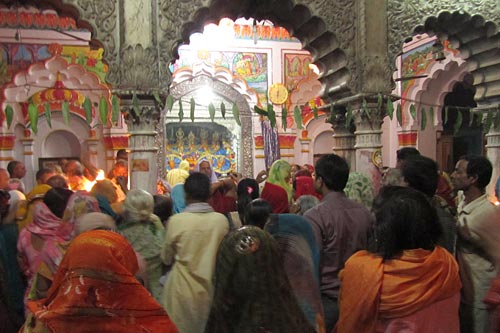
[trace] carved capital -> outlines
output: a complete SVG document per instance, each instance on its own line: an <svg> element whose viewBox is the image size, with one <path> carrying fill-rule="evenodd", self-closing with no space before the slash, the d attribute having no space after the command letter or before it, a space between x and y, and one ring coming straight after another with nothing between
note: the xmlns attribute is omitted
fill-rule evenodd
<svg viewBox="0 0 500 333"><path fill-rule="evenodd" d="M380 92L389 93L392 91L391 86L392 70L387 57L375 56L366 56L362 58L361 64L363 64L362 69L363 75L363 79L361 83L362 87L362 91L368 93Z"/></svg>
<svg viewBox="0 0 500 333"><path fill-rule="evenodd" d="M94 34L93 38L99 40L103 45L105 50L104 59L109 66L109 70L106 77L107 82L117 85L119 82L119 70L120 66L118 56L117 43L115 37L120 35L116 30L119 29L118 20L118 1L114 0L88 1L90 0L74 0L66 2L72 2L79 10L80 18L88 22L92 25Z"/></svg>
<svg viewBox="0 0 500 333"><path fill-rule="evenodd" d="M141 94L135 94L128 92L124 92L121 96L121 110L125 121L129 130L144 131L155 131L158 123L159 122L162 109L162 105L151 95Z"/></svg>
<svg viewBox="0 0 500 333"><path fill-rule="evenodd" d="M159 78L157 53L155 49L150 47L145 49L140 45L136 45L135 47L130 46L121 51L121 65L120 69L121 73L121 86L130 87L137 89L147 90L153 88L158 88Z"/></svg>

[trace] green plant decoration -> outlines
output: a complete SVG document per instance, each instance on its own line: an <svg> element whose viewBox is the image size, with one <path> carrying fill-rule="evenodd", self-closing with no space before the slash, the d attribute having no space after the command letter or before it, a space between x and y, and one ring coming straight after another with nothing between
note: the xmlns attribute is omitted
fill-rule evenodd
<svg viewBox="0 0 500 333"><path fill-rule="evenodd" d="M352 107L349 103L346 108L346 115L345 113L346 122L345 127L348 128L350 127L353 116L353 112Z"/></svg>
<svg viewBox="0 0 500 333"><path fill-rule="evenodd" d="M255 105L254 108L254 112L256 112L258 114L262 116L267 116L267 112L264 110Z"/></svg>
<svg viewBox="0 0 500 333"><path fill-rule="evenodd" d="M401 105L399 102L396 109L396 115L397 121L400 126L402 126L402 110Z"/></svg>
<svg viewBox="0 0 500 333"><path fill-rule="evenodd" d="M313 113L314 119L318 119L318 108L315 106L313 109Z"/></svg>
<svg viewBox="0 0 500 333"><path fill-rule="evenodd" d="M92 105L91 100L87 97L86 96L82 106L85 112L85 116L87 124L90 125L92 121Z"/></svg>
<svg viewBox="0 0 500 333"><path fill-rule="evenodd" d="M172 95L168 95L166 101L167 110L170 111L172 110L174 102L174 99Z"/></svg>
<svg viewBox="0 0 500 333"><path fill-rule="evenodd" d="M46 102L44 106L45 115L47 123L50 129L51 127L52 129L51 120L51 116L50 103L48 102Z"/></svg>
<svg viewBox="0 0 500 333"><path fill-rule="evenodd" d="M108 121L108 104L105 97L103 96L100 97L99 106L99 114L101 122L103 125L103 126L107 125Z"/></svg>
<svg viewBox="0 0 500 333"><path fill-rule="evenodd" d="M386 108L386 112L390 119L392 120L393 118L394 110L394 106L392 101L389 95L387 98Z"/></svg>
<svg viewBox="0 0 500 333"><path fill-rule="evenodd" d="M13 120L13 116L14 112L12 107L11 105L7 105L5 109L6 123L7 121L7 126L9 129L11 125Z"/></svg>
<svg viewBox="0 0 500 333"><path fill-rule="evenodd" d="M460 109L458 109L457 112L457 117L454 126L454 135L456 135L460 129L462 125L463 119L462 113Z"/></svg>
<svg viewBox="0 0 500 333"><path fill-rule="evenodd" d="M421 129L422 131L425 130L427 122L426 109L422 107L420 112L421 116Z"/></svg>
<svg viewBox="0 0 500 333"><path fill-rule="evenodd" d="M236 103L234 103L232 109L232 111L234 119L239 126L241 126L240 116L239 109Z"/></svg>
<svg viewBox="0 0 500 333"><path fill-rule="evenodd" d="M182 122L184 115L182 103L182 101L180 98L178 103L179 107L179 113L178 111L179 122Z"/></svg>
<svg viewBox="0 0 500 333"><path fill-rule="evenodd" d="M488 132L491 127L491 126L493 122L493 112L488 112L487 115L484 126L484 131L487 132Z"/></svg>
<svg viewBox="0 0 500 333"><path fill-rule="evenodd" d="M30 126L32 130L35 134L38 132L38 126L37 128L38 120L38 109L36 105L32 103L30 103L28 107L28 117L30 121Z"/></svg>
<svg viewBox="0 0 500 333"><path fill-rule="evenodd" d="M70 111L69 104L67 101L63 101L61 105L61 110L64 123L68 126L69 126L70 118Z"/></svg>
<svg viewBox="0 0 500 333"><path fill-rule="evenodd" d="M445 108L445 116L444 120L443 125L446 125L448 122L448 118L449 108L447 105Z"/></svg>
<svg viewBox="0 0 500 333"><path fill-rule="evenodd" d="M476 123L479 127L482 123L483 119L483 114L484 113L480 112L478 114L477 112Z"/></svg>
<svg viewBox="0 0 500 333"><path fill-rule="evenodd" d="M270 121L271 126L273 129L276 125L276 115L272 104L268 104L268 117Z"/></svg>
<svg viewBox="0 0 500 333"><path fill-rule="evenodd" d="M112 106L111 111L112 109L111 118L112 124L114 124L116 125L118 121L120 113L120 101L117 95L112 95L111 100L111 104Z"/></svg>
<svg viewBox="0 0 500 333"><path fill-rule="evenodd" d="M410 114L413 120L415 120L417 116L417 113L415 105L412 103L410 106L410 110L409 108Z"/></svg>
<svg viewBox="0 0 500 333"><path fill-rule="evenodd" d="M215 105L214 107L213 103L209 103L208 108L210 118L212 122L214 122L215 112Z"/></svg>
<svg viewBox="0 0 500 333"><path fill-rule="evenodd" d="M470 127L472 126L474 122L475 114L474 114L470 112L469 113L469 122L468 126Z"/></svg>
<svg viewBox="0 0 500 333"><path fill-rule="evenodd" d="M134 92L132 99L132 108L136 116L139 117L140 113L140 107L139 100L136 94Z"/></svg>
<svg viewBox="0 0 500 333"><path fill-rule="evenodd" d="M434 108L431 106L429 110L429 117L430 119L432 124L434 124Z"/></svg>
<svg viewBox="0 0 500 333"><path fill-rule="evenodd" d="M383 100L383 95L380 93L378 93L377 96L377 108L379 112L382 110Z"/></svg>
<svg viewBox="0 0 500 333"><path fill-rule="evenodd" d="M193 123L195 119L195 101L193 97L191 97L190 102L190 118Z"/></svg>
<svg viewBox="0 0 500 333"><path fill-rule="evenodd" d="M371 120L371 117L367 101L363 97L362 106L362 110L367 117Z"/></svg>
<svg viewBox="0 0 500 333"><path fill-rule="evenodd" d="M225 118L226 112L226 108L224 102L221 102L220 108L222 117L223 119L227 119Z"/></svg>
<svg viewBox="0 0 500 333"><path fill-rule="evenodd" d="M163 104L159 95L157 91L155 91L154 93L153 91L153 96L158 105L160 105L160 108L162 108Z"/></svg>
<svg viewBox="0 0 500 333"><path fill-rule="evenodd" d="M281 117L282 121L283 130L286 131L287 127L287 118L288 112L285 106L283 106L282 111Z"/></svg>
<svg viewBox="0 0 500 333"><path fill-rule="evenodd" d="M297 106L295 106L294 111L294 119L298 129L303 129L302 122L302 116L300 108Z"/></svg>
<svg viewBox="0 0 500 333"><path fill-rule="evenodd" d="M494 128L499 129L500 129L500 113L498 110L496 113L494 125Z"/></svg>

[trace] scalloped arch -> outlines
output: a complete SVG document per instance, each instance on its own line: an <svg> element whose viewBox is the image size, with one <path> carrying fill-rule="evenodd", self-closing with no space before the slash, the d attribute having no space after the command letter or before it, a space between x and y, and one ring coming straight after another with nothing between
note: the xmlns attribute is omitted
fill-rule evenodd
<svg viewBox="0 0 500 333"><path fill-rule="evenodd" d="M488 104L500 102L500 57L498 57L498 50L500 46L500 33L497 26L494 22L485 20L483 16L479 15L472 15L463 11L443 11L435 16L431 16L426 18L423 24L416 26L413 31L413 35L426 33L437 36L442 39L449 39L460 52L460 57L467 62L467 69L472 75L474 79L473 85L476 89L475 100L478 104Z"/></svg>
<svg viewBox="0 0 500 333"><path fill-rule="evenodd" d="M251 3L247 1L229 0L213 0L208 7L200 7L191 17L191 21L185 23L172 46L171 54L178 58L178 49L180 45L189 43L189 38L192 33L201 32L206 23L218 23L221 18L227 17L234 20L240 17L253 18L259 20L268 19L287 29L292 35L300 40L303 48L312 54L313 62L321 69L319 79L323 86L322 93L324 97L334 94L338 98L348 96L351 92L348 83L352 75L347 66L347 59L345 51L341 49L334 32L328 30L326 22L320 17L312 15L308 7L300 4L296 5L292 0L272 1L259 1L257 5Z"/></svg>

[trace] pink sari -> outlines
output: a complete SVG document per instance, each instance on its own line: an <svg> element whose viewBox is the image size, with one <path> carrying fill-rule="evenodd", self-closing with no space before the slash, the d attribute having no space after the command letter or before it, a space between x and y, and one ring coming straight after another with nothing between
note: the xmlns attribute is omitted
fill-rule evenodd
<svg viewBox="0 0 500 333"><path fill-rule="evenodd" d="M67 242L70 238L71 231L67 228L63 228L62 220L52 213L45 203L41 202L35 207L33 221L21 231L18 240L17 247L20 267L28 281L28 285L25 295L25 305L27 301L33 285L33 279L43 263L53 274L55 272L64 255L64 249ZM37 237L41 240L39 248L35 247L33 237Z"/></svg>

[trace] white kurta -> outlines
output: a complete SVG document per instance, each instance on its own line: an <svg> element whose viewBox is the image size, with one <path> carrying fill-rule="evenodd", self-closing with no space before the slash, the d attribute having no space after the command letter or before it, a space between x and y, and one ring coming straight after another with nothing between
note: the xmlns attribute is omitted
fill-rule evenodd
<svg viewBox="0 0 500 333"><path fill-rule="evenodd" d="M168 275L162 294L163 306L181 333L203 333L209 313L213 294L213 285L212 280L214 272L217 252L220 243L229 230L228 219L223 215L215 212L199 213L186 212L173 215L168 221L166 235L161 255L165 264L174 264Z"/></svg>

